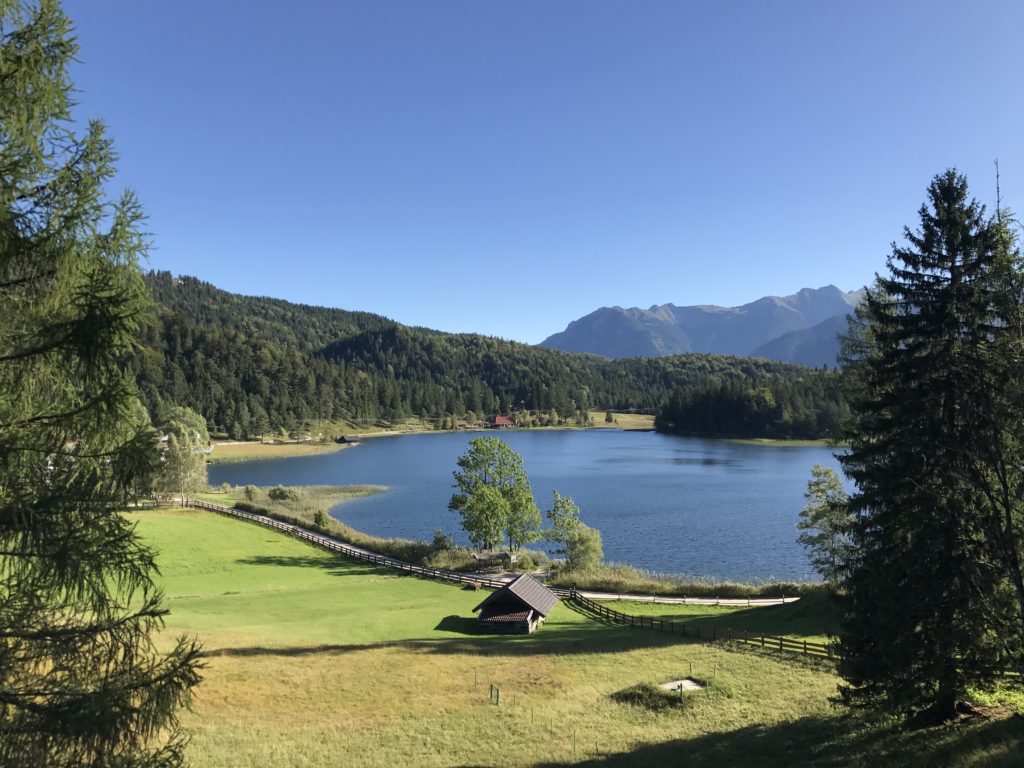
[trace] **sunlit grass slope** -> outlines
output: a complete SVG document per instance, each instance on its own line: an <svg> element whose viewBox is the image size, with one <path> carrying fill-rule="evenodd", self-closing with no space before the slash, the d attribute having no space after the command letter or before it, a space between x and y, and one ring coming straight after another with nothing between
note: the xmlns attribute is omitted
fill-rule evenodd
<svg viewBox="0 0 1024 768"><path fill-rule="evenodd" d="M471 609L484 595L350 563L268 530L203 512L158 511L136 514L141 533L161 552L162 580L172 610L168 631L197 633L212 653L192 711L184 718L193 735L190 755L193 766L413 766L585 764L626 766L707 765L751 766L949 764L949 758L964 766L1015 765L1020 757L1020 728L1011 717L927 740L853 727L827 703L837 681L826 669L717 645L686 643L658 633L606 627L560 604L536 636L493 638L476 634ZM611 700L612 693L637 684L673 680L690 674L708 681L708 690L689 696L681 707L656 712ZM489 684L501 686L501 706L488 703Z"/></svg>

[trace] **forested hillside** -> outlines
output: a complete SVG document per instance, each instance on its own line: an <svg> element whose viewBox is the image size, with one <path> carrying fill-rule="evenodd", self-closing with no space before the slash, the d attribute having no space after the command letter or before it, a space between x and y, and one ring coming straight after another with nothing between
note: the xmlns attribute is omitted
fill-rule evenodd
<svg viewBox="0 0 1024 768"><path fill-rule="evenodd" d="M659 431L677 434L722 437L763 437L781 439L817 439L838 437L841 423L850 414L840 391L840 374L809 370L810 375L769 378L761 381L732 379L706 382L700 386L676 388L656 418L656 426Z"/></svg>
<svg viewBox="0 0 1024 768"><path fill-rule="evenodd" d="M451 334L404 326L377 315L293 304L275 299L234 295L193 278L151 272L146 280L157 302L155 321L135 362L140 389L152 412L169 403L189 405L205 417L212 430L222 430L239 439L282 431L299 434L318 422L344 422L355 427L416 416L447 425L458 419L527 412L544 423L561 423L579 418L588 408L658 411L676 388L686 391L733 381L736 386L783 387L783 383L821 379L822 373L778 362L714 355L695 355L617 360L550 350L479 335Z"/></svg>

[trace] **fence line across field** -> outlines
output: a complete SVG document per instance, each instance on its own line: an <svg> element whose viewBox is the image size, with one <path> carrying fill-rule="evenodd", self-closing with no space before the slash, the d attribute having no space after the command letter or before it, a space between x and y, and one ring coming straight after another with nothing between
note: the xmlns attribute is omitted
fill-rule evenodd
<svg viewBox="0 0 1024 768"><path fill-rule="evenodd" d="M765 634L759 634L728 628L711 627L702 631L700 626L670 619L627 614L610 608L599 602L583 596L576 590L571 590L568 598L590 612L619 625L665 632L689 638L705 640L733 640L767 649L793 652L832 660L839 657L832 645Z"/></svg>
<svg viewBox="0 0 1024 768"><path fill-rule="evenodd" d="M839 656L831 645L791 639L785 637L712 627L702 632L700 626L663 618L631 615L612 609L572 588L551 587L552 591L559 597L618 625L665 632L687 638L703 640L733 640L767 649L792 652L822 658L835 659ZM306 542L353 559L432 579L480 587L499 589L508 583L508 579L496 579L415 565L360 549L293 524L208 501L188 499L183 502L184 506L207 510L220 514L241 519L281 531ZM177 503L177 499L160 498L156 503Z"/></svg>

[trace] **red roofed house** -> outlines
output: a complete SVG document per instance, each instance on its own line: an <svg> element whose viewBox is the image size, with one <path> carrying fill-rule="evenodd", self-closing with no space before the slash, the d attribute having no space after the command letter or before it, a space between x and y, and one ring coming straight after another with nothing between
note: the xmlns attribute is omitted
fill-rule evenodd
<svg viewBox="0 0 1024 768"><path fill-rule="evenodd" d="M552 591L528 574L523 574L494 592L472 610L475 612L480 611L478 622L492 631L506 633L531 634L546 617L559 599Z"/></svg>
<svg viewBox="0 0 1024 768"><path fill-rule="evenodd" d="M496 415L488 419L488 426L492 428L511 428L515 427L515 423L512 418L506 417L507 416Z"/></svg>

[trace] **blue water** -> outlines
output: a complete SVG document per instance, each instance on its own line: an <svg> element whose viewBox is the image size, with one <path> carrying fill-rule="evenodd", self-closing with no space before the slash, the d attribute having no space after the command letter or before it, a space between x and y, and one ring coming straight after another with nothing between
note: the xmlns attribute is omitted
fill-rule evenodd
<svg viewBox="0 0 1024 768"><path fill-rule="evenodd" d="M725 441L675 437L655 433L595 430L587 431L509 431L500 434L523 458L539 507L549 509L553 490L575 498L585 523L602 531L606 559L657 571L735 580L784 579L815 580L802 547L796 544L798 514L805 502L803 494L814 463L839 468L831 449L813 447L746 446ZM359 530L379 535L429 539L437 528L465 543L458 516L447 509L456 461L476 433L438 433L368 439L358 446L331 454L210 466L209 483L238 485L377 484L389 486L388 492L349 502L331 510L334 517Z"/></svg>

